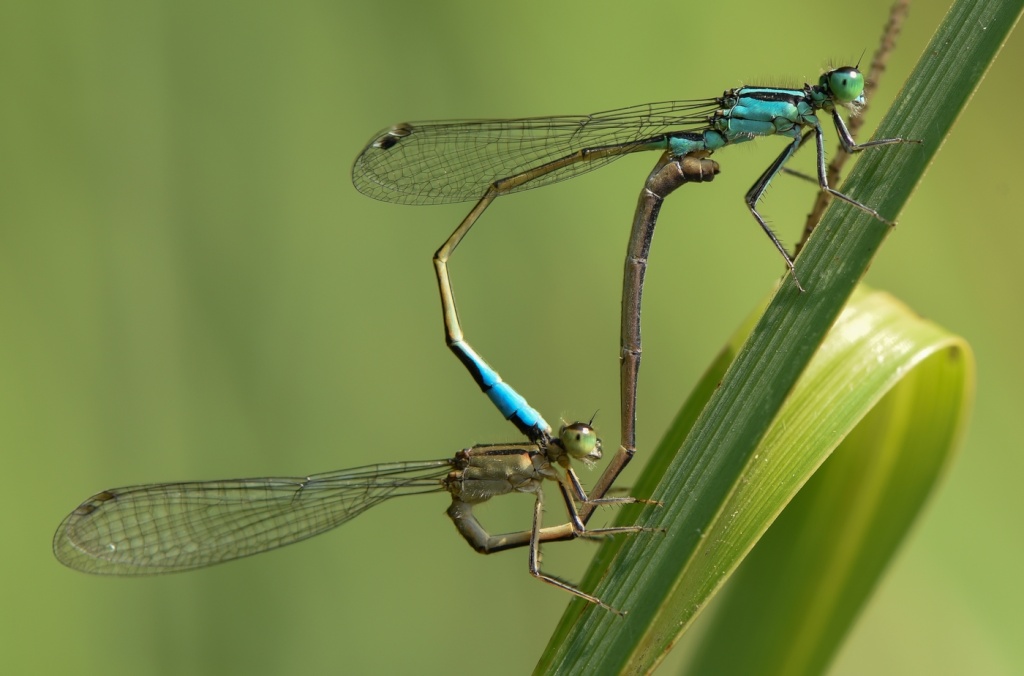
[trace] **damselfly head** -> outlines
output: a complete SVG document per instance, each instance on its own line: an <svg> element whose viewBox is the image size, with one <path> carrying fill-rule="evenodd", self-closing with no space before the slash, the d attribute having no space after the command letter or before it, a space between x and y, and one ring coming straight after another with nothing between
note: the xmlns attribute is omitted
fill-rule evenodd
<svg viewBox="0 0 1024 676"><path fill-rule="evenodd" d="M597 435L596 431L589 423L581 422L575 422L568 425L563 425L559 432L559 442L571 458L582 461L586 464L590 465L602 458L601 441Z"/></svg>
<svg viewBox="0 0 1024 676"><path fill-rule="evenodd" d="M865 85L865 79L862 73L854 66L845 66L825 72L819 80L819 86L825 89L836 104L857 108L864 104L863 92Z"/></svg>

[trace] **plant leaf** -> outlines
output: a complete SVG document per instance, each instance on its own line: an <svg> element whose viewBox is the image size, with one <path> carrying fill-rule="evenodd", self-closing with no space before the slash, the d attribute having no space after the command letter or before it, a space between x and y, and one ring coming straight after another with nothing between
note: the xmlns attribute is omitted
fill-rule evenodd
<svg viewBox="0 0 1024 676"><path fill-rule="evenodd" d="M798 273L808 292L800 294L791 280L786 278L700 414L700 397L687 404L662 446L673 458L653 457L634 493L664 502L662 507L645 509L636 522L652 528L666 528L665 534L646 534L607 543L596 558L582 586L629 614L624 618L574 602L569 607L537 668L538 672L589 673L645 672L652 668L708 599L702 595L686 600L674 596L681 576L692 568L705 535L714 526L790 392L847 301L890 228L845 204L833 204L796 264ZM1021 13L1021 0L961 0L954 5L877 132L880 137L902 136L926 140L921 146L898 146L864 153L842 191L878 208L883 215L897 215ZM695 585L711 593L721 580ZM623 520L632 519L636 512L625 510ZM692 429L684 423L696 416ZM670 616L668 607L683 614Z"/></svg>

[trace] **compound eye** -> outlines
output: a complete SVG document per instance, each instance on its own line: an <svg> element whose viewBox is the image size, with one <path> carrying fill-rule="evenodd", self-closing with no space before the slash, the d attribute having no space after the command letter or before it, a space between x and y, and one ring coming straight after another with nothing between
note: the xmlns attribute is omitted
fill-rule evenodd
<svg viewBox="0 0 1024 676"><path fill-rule="evenodd" d="M865 82L864 76L859 70L853 67L842 67L829 72L823 77L826 81L834 100L839 103L851 103L858 99L863 93Z"/></svg>
<svg viewBox="0 0 1024 676"><path fill-rule="evenodd" d="M601 458L601 443L595 430L588 423L577 422L563 426L558 435L562 445L570 456L575 459L586 459L595 460Z"/></svg>

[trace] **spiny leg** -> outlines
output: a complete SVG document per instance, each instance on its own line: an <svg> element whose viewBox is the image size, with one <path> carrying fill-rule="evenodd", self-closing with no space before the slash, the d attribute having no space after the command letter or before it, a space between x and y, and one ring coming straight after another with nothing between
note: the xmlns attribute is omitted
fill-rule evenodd
<svg viewBox="0 0 1024 676"><path fill-rule="evenodd" d="M787 250L757 210L757 205L774 176L780 172L786 163L801 145L802 139L797 131L792 141L758 178L745 195L745 202L748 208L764 232L768 236L782 256L797 286L801 292L804 290L797 277L794 263ZM820 137L820 126L816 133Z"/></svg>
<svg viewBox="0 0 1024 676"><path fill-rule="evenodd" d="M895 223L880 215L876 210L832 188L828 185L823 135L819 126L815 131L818 158L817 163L818 182L822 190L839 199L846 202L886 224L891 226ZM922 143L922 140L904 139L899 137L869 141L862 144L856 143L838 112L832 111L833 121L843 149L848 153L856 153L869 148L905 143Z"/></svg>
<svg viewBox="0 0 1024 676"><path fill-rule="evenodd" d="M757 221L782 255L800 291L804 290L796 275L792 258L757 210L756 206L773 177L781 171L809 180L814 180L799 172L790 170L784 166L811 134L815 136L817 182L821 190L853 206L886 224L893 226L892 222L880 215L878 211L832 188L828 183L823 131L820 124L814 124L811 129L801 137L796 137L768 168L764 171L745 196L746 204ZM883 139L856 144L838 112L832 111L833 119L843 149L850 153L858 152L867 148L903 143L920 143L920 141L899 138Z"/></svg>
<svg viewBox="0 0 1024 676"><path fill-rule="evenodd" d="M836 110L832 110L832 114L834 125L840 138L840 142L846 152L851 153L859 152L867 148L880 146L907 143L920 144L924 141L920 139L906 139L902 137L896 137L869 141L862 144L857 144L848 129L845 122Z"/></svg>
<svg viewBox="0 0 1024 676"><path fill-rule="evenodd" d="M533 479L530 491L535 494L535 506L531 530L495 535L490 535L472 512L474 504L455 496L446 512L464 539L479 553L488 554L525 545L529 546L529 572L534 577L615 612L623 614L604 603L594 596L583 592L571 584L540 570L541 557L540 546L542 542L606 536L652 530L641 526L620 526L587 530L576 509L574 494L578 485L578 480L571 483L559 476L558 484L569 518L567 523L547 528L543 527L543 479ZM605 504L634 502L633 498L603 498L595 500L595 504Z"/></svg>
<svg viewBox="0 0 1024 676"><path fill-rule="evenodd" d="M822 130L818 126L815 130L815 135L817 151L817 167L818 183L821 189L834 197L843 201L859 209L885 224L892 226L892 222L882 216L874 209L830 187L827 178L827 170L824 147L824 139ZM865 144L861 146L855 146L847 147L846 141L842 141L843 145L847 152L855 152L876 144Z"/></svg>
<svg viewBox="0 0 1024 676"><path fill-rule="evenodd" d="M596 528L587 528L580 516L569 490L560 481L560 489L570 521L569 525L573 527L575 537L591 540L601 540L608 536L640 532L663 532L665 530L633 525ZM578 491L577 495L583 494L585 499L581 504L585 506L590 505L591 511L600 505L633 504L639 503L661 505L659 501L635 498L629 496L615 497L587 498L583 492L577 477L570 469L567 474L575 487L572 492ZM548 541L543 536L546 529L542 529L541 542Z"/></svg>
<svg viewBox="0 0 1024 676"><path fill-rule="evenodd" d="M621 616L625 613L609 605L598 598L579 589L573 585L556 577L547 574L541 571L540 567L541 563L540 539L543 511L543 490L537 490L529 550L529 560L528 565L530 574L537 579L564 590L589 602L600 606ZM628 526L617 532L628 532Z"/></svg>

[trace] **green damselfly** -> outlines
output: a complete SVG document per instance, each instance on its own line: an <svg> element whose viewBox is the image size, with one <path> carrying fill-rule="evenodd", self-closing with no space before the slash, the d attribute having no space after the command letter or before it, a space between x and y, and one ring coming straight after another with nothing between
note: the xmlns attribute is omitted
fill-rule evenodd
<svg viewBox="0 0 1024 676"><path fill-rule="evenodd" d="M589 498L570 463L575 460L590 466L601 457L601 443L589 422L562 426L559 435L543 447L533 443L485 444L466 448L447 459L380 464L302 477L273 477L139 485L105 490L86 500L66 517L53 536L53 551L60 563L87 573L121 576L151 575L196 569L276 549L331 530L378 504L393 497L445 491L452 497L447 513L461 535L478 552L487 554L523 546L529 547L529 572L536 578L618 613L599 599L540 569L540 543L545 542L637 532L644 529L634 526L587 529L576 507L638 502L630 497ZM492 498L511 493L527 493L536 496L531 530L491 536L474 515L472 508ZM543 482L552 481L558 485L569 518L565 525L543 527Z"/></svg>

